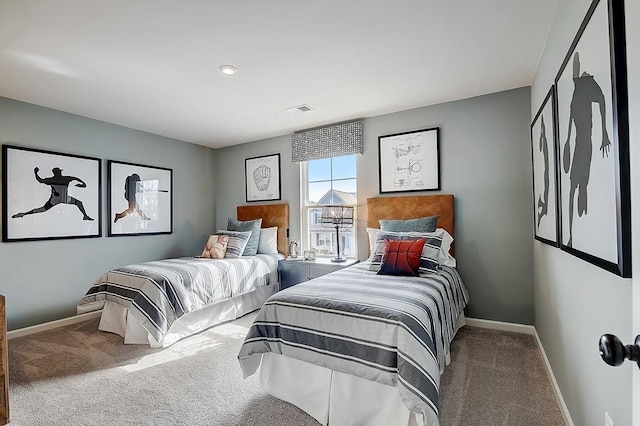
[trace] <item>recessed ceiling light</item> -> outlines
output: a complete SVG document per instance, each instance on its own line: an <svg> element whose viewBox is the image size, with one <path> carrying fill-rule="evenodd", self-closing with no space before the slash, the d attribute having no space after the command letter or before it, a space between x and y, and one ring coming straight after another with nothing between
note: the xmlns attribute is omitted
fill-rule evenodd
<svg viewBox="0 0 640 426"><path fill-rule="evenodd" d="M226 75L232 75L237 73L238 72L237 68L231 65L223 65L219 67L219 68L222 73Z"/></svg>

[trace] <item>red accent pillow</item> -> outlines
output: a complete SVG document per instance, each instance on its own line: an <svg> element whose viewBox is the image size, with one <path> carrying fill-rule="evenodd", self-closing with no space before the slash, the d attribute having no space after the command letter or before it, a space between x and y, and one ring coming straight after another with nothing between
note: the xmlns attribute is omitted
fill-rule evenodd
<svg viewBox="0 0 640 426"><path fill-rule="evenodd" d="M379 270L376 274L385 275L414 276L419 276L419 269L421 261L421 255L426 239L422 238L415 240L393 240L385 239L385 245L382 257L382 262Z"/></svg>

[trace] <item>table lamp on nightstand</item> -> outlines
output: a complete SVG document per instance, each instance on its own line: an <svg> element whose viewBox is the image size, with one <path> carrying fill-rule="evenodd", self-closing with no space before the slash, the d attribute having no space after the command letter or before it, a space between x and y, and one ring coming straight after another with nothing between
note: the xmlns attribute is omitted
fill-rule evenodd
<svg viewBox="0 0 640 426"><path fill-rule="evenodd" d="M333 262L343 262L347 259L340 256L340 243L339 230L353 227L354 221L354 208L349 206L332 205L322 206L321 223L322 227L335 227L336 231L336 240L337 248L336 257L330 260Z"/></svg>

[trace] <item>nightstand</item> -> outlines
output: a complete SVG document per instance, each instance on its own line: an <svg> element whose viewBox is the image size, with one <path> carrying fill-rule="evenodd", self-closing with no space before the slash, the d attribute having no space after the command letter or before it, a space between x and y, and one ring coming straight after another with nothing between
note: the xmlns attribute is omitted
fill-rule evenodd
<svg viewBox="0 0 640 426"><path fill-rule="evenodd" d="M349 259L343 262L333 262L329 259L320 258L313 261L295 260L290 258L279 261L278 268L280 279L280 287L283 289L293 286L301 282L309 280L344 268L359 262L355 259Z"/></svg>

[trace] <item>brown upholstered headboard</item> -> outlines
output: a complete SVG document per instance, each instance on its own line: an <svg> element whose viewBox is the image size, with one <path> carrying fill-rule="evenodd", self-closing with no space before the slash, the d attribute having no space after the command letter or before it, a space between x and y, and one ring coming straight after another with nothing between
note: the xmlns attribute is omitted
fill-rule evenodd
<svg viewBox="0 0 640 426"><path fill-rule="evenodd" d="M284 255L288 255L288 249L289 243L287 233L289 226L289 208L288 204L265 204L263 205L251 205L237 206L237 219L242 221L262 218L262 228L266 228L276 226L278 227L278 251Z"/></svg>
<svg viewBox="0 0 640 426"><path fill-rule="evenodd" d="M451 194L437 194L439 195L416 196L386 197L367 198L367 227L374 228L379 228L379 219L410 219L414 218L438 215L440 215L437 226L446 230L455 238L454 196ZM455 254L454 242L451 248L452 255Z"/></svg>

